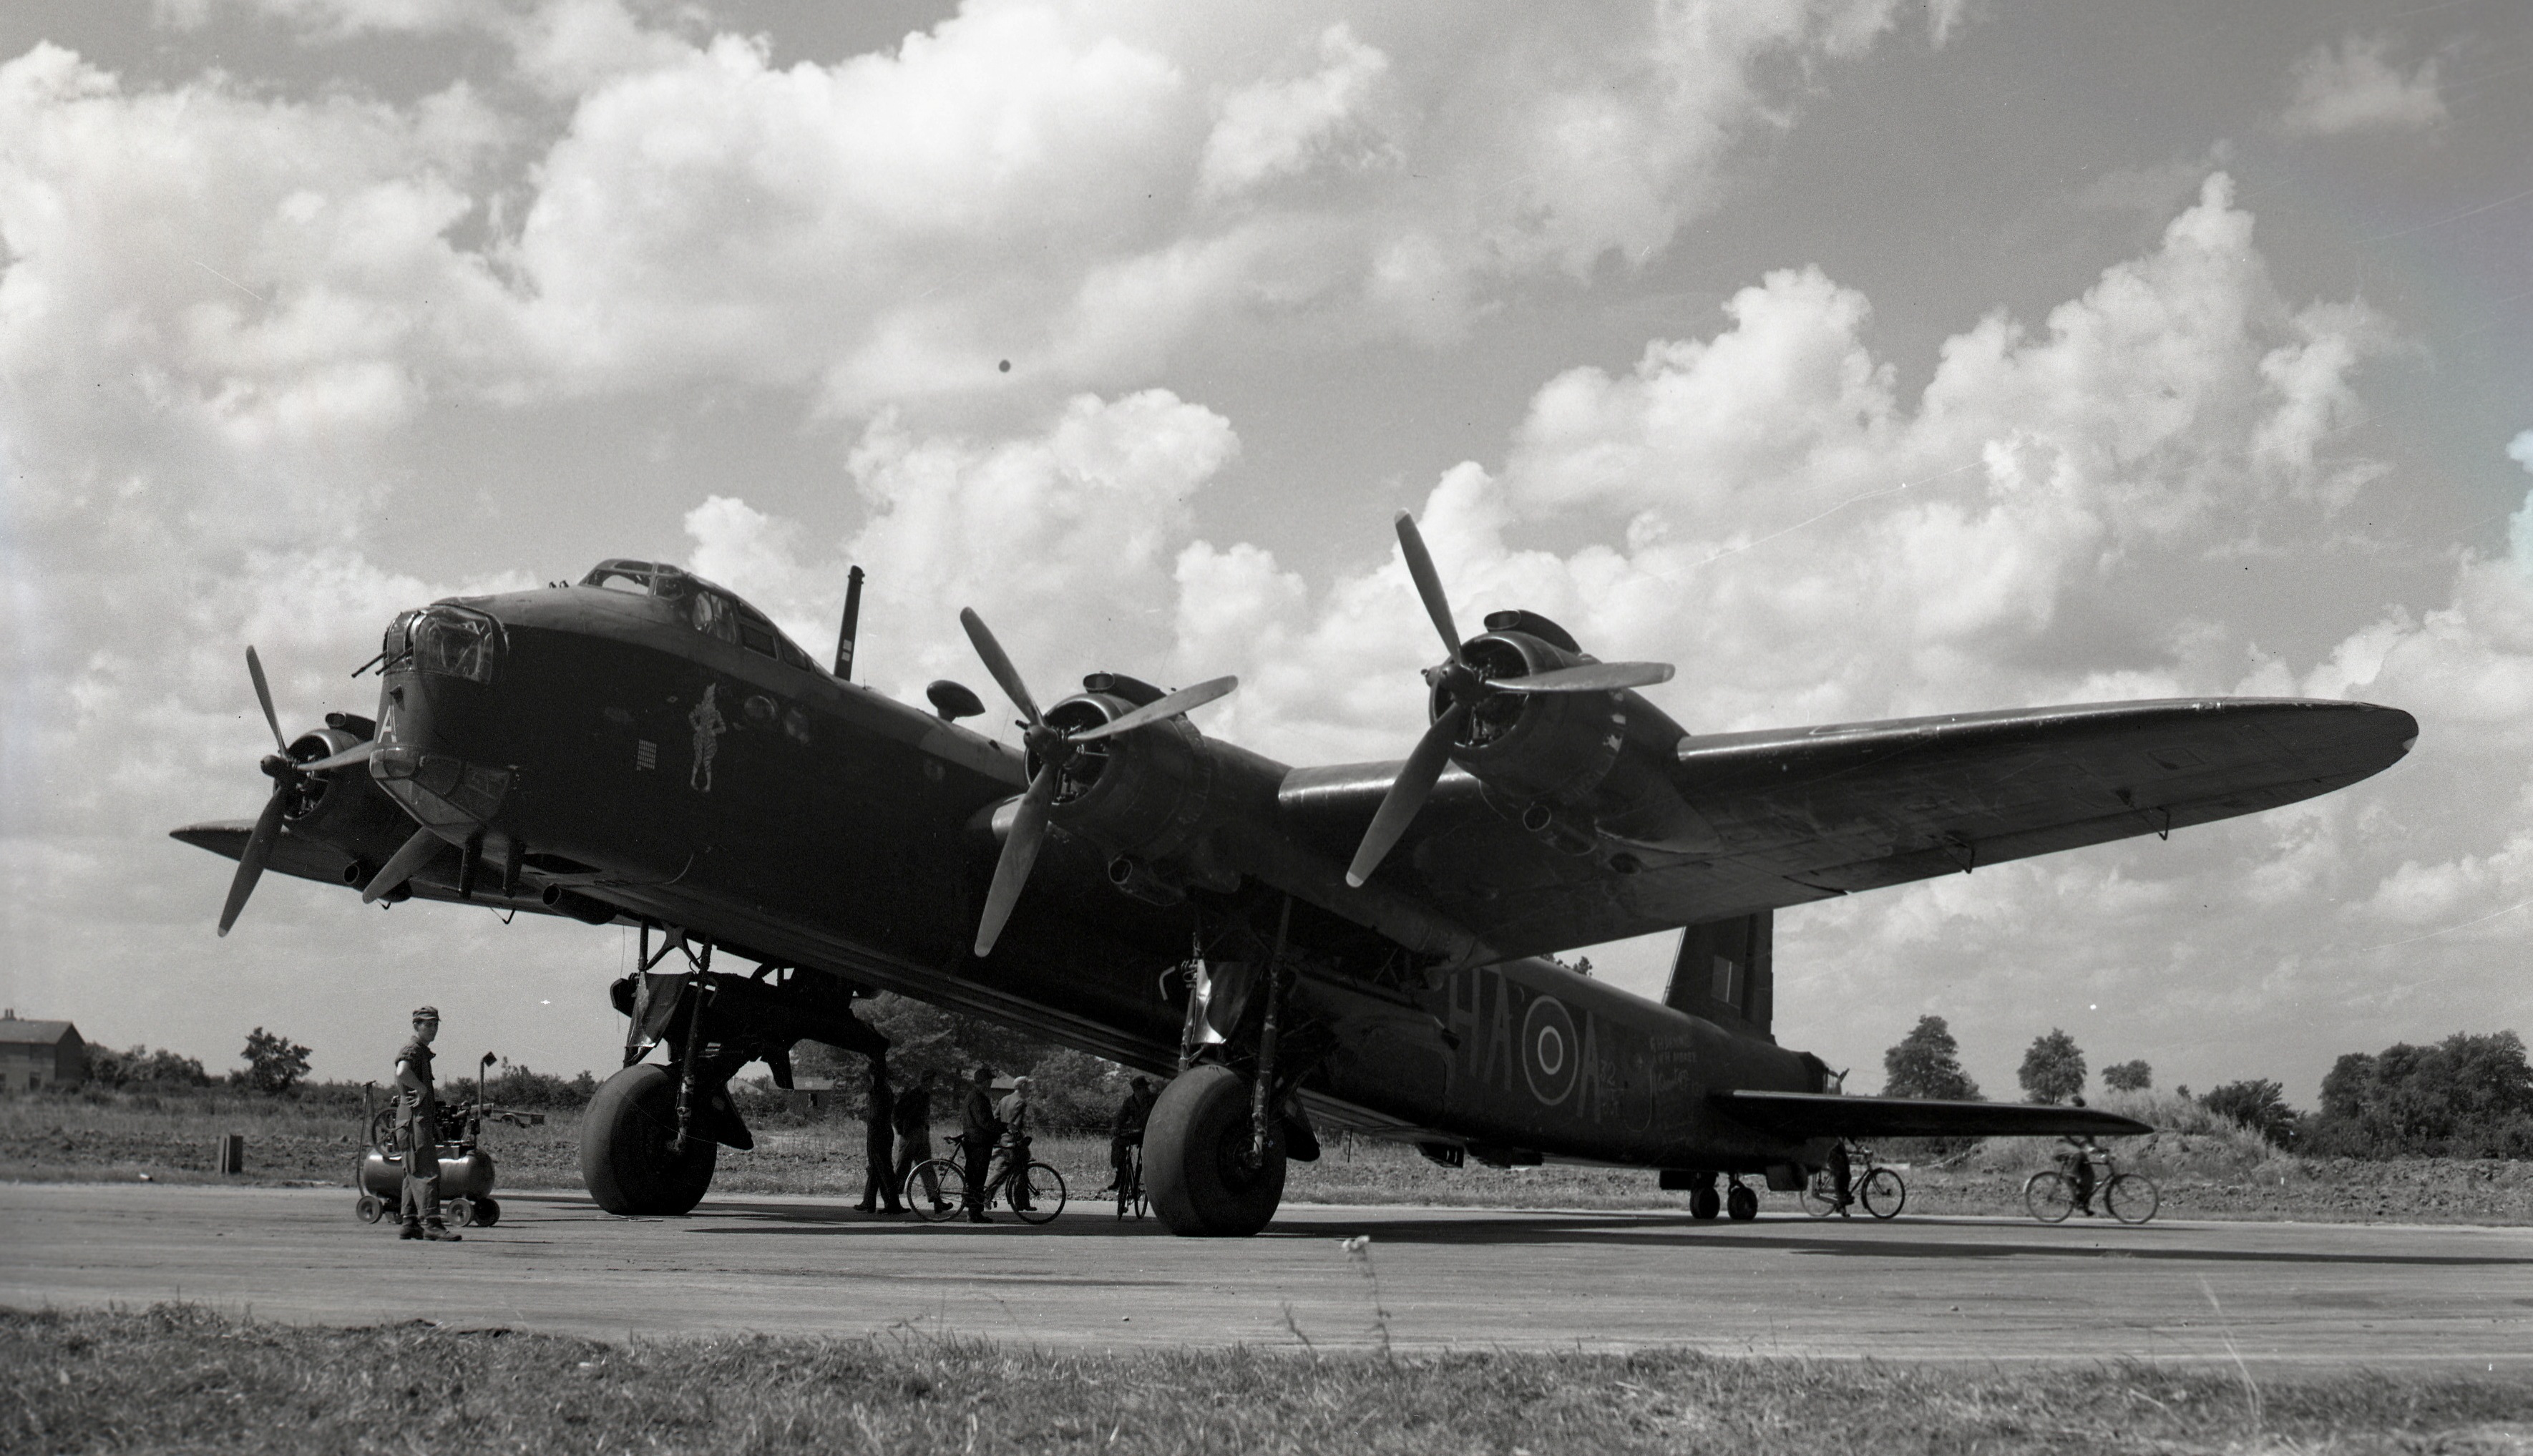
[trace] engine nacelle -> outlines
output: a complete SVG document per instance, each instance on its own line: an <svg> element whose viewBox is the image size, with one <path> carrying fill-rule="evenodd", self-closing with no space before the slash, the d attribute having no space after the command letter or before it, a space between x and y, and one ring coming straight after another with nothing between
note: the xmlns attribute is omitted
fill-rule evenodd
<svg viewBox="0 0 2533 1456"><path fill-rule="evenodd" d="M1212 798L1215 767L1203 734L1182 716L1116 736L1078 745L1063 772L1049 815L1051 821L1115 856L1130 856L1147 864L1169 860L1194 846ZM1067 698L1046 711L1047 722L1076 731L1108 723L1160 695L1142 684L1111 677L1095 677L1090 680L1119 685ZM1033 782L1042 764L1032 753L1027 769Z"/></svg>
<svg viewBox="0 0 2533 1456"><path fill-rule="evenodd" d="M1477 703L1450 749L1450 758L1493 790L1515 800L1575 804L1589 797L1613 769L1626 738L1625 694L1613 691L1488 695ZM1487 617L1488 632L1464 644L1461 654L1490 680L1501 681L1591 662L1560 627L1535 613L1505 611ZM1447 687L1438 682L1429 709L1437 719L1451 707Z"/></svg>

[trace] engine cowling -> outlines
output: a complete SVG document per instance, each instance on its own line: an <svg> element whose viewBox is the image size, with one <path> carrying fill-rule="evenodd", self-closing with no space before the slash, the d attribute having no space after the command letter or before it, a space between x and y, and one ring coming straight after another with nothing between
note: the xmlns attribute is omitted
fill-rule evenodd
<svg viewBox="0 0 2533 1456"><path fill-rule="evenodd" d="M1626 739L1625 694L1614 691L1521 694L1498 691L1478 699L1450 749L1450 758L1496 792L1520 802L1579 803L1589 797L1611 772ZM1496 683L1596 661L1580 652L1556 624L1528 612L1499 612L1487 618L1490 631L1462 645L1463 658ZM1452 706L1447 684L1437 683L1429 704L1431 718L1438 719Z"/></svg>
<svg viewBox="0 0 2533 1456"><path fill-rule="evenodd" d="M1166 860L1191 848L1204 823L1212 795L1214 767L1203 734L1184 718L1175 718L1119 735L1079 745L1067 763L1048 812L1050 821L1114 856L1130 856L1146 862ZM1141 705L1131 692L1090 691L1061 701L1045 712L1048 724L1076 731L1114 721ZM1032 753L1027 770L1033 780L1042 764Z"/></svg>

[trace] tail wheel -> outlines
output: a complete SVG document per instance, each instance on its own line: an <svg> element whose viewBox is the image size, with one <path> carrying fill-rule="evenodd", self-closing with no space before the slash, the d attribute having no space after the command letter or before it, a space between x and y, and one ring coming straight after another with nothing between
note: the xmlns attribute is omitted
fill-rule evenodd
<svg viewBox="0 0 2533 1456"><path fill-rule="evenodd" d="M2074 1210L2077 1201L2074 1183L2063 1174L2053 1171L2044 1171L2032 1175L2026 1183L2024 1193L2027 1209L2036 1220L2053 1224L2063 1222Z"/></svg>
<svg viewBox="0 0 2533 1456"><path fill-rule="evenodd" d="M964 1194L964 1173L956 1162L943 1158L932 1158L919 1163L911 1171L901 1192L904 1203L921 1221L932 1223L946 1222L961 1211L961 1198Z"/></svg>
<svg viewBox="0 0 2533 1456"><path fill-rule="evenodd" d="M1897 1173L1887 1168L1874 1168L1863 1181L1858 1194L1867 1212L1877 1219L1888 1219L1897 1215L1906 1203L1906 1186Z"/></svg>
<svg viewBox="0 0 2533 1456"><path fill-rule="evenodd" d="M1283 1151L1277 1146L1253 1165L1250 1155L1252 1136L1248 1082L1228 1068L1208 1065L1192 1069L1173 1079L1157 1098L1147 1125L1145 1178L1152 1209L1172 1232L1183 1236L1249 1237L1265 1227L1279 1205L1286 1173Z"/></svg>
<svg viewBox="0 0 2533 1456"><path fill-rule="evenodd" d="M672 1150L676 1130L676 1079L666 1068L642 1063L615 1074L594 1095L582 1119L579 1157L584 1186L602 1209L618 1215L677 1216L691 1211L711 1186L718 1147L708 1136L689 1136L682 1151Z"/></svg>
<svg viewBox="0 0 2533 1456"><path fill-rule="evenodd" d="M2104 1192L2104 1199L2109 1212L2122 1224L2144 1224L2154 1216L2159 1206L2159 1190L2151 1180L2141 1174L2121 1173L2111 1178Z"/></svg>
<svg viewBox="0 0 2533 1456"><path fill-rule="evenodd" d="M1757 1193L1746 1185L1734 1184L1725 1197L1727 1216L1734 1221L1750 1221L1757 1217L1759 1202Z"/></svg>
<svg viewBox="0 0 2533 1456"><path fill-rule="evenodd" d="M1042 1162L1031 1162L1010 1180L1008 1196L1018 1216L1026 1223L1042 1224L1050 1221L1060 1213L1067 1199L1066 1184L1057 1170Z"/></svg>

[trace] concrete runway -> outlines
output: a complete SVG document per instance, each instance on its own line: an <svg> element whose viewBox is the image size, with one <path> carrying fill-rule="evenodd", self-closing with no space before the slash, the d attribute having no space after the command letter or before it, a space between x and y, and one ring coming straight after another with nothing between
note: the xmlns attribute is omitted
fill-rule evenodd
<svg viewBox="0 0 2533 1456"><path fill-rule="evenodd" d="M140 1308L178 1298L260 1318L349 1325L419 1318L602 1337L738 1331L849 1334L905 1327L1059 1346L1221 1345L1355 1347L1375 1344L1375 1284L1339 1241L1363 1234L1392 1339L1398 1346L1619 1349L1677 1344L1722 1353L1992 1362L2127 1359L2306 1368L2533 1369L2533 1229L2172 1221L2139 1228L1950 1217L1818 1222L1777 1213L1744 1225L1651 1213L1288 1206L1266 1236L1246 1241L1182 1240L1085 1202L1046 1228L879 1221L810 1198L733 1195L680 1220L616 1220L574 1194L505 1194L503 1222L457 1245L399 1244L390 1225L358 1224L346 1190L0 1184L0 1306Z"/></svg>

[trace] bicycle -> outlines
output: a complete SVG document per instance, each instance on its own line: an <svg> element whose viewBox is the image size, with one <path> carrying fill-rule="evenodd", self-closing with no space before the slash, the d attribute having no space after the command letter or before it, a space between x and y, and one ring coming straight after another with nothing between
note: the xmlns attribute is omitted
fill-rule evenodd
<svg viewBox="0 0 2533 1456"><path fill-rule="evenodd" d="M1017 1170L1007 1154L988 1164L991 1174L984 1188L981 1207L988 1209L1001 1197L1025 1223L1043 1224L1058 1216L1068 1199L1063 1176L1044 1162L1031 1161ZM917 1196L916 1190L925 1184L928 1171L936 1181L930 1186L966 1189L966 1148L963 1142L951 1156L925 1160L910 1172L904 1192L905 1202L922 1222L944 1223L965 1210L964 1200L937 1203Z"/></svg>
<svg viewBox="0 0 2533 1456"><path fill-rule="evenodd" d="M1896 1170L1876 1163L1872 1148L1856 1147L1851 1152L1852 1170L1860 1168L1860 1175L1851 1174L1851 1194L1877 1221L1896 1217L1906 1202L1906 1186ZM1835 1175L1825 1168L1814 1173L1800 1197L1805 1212L1816 1219L1836 1213L1839 1206Z"/></svg>
<svg viewBox="0 0 2533 1456"><path fill-rule="evenodd" d="M1117 1172L1116 1198L1116 1217L1121 1220L1131 1217L1141 1219L1149 1213L1149 1203L1143 1177L1143 1147L1140 1140L1126 1145L1124 1162Z"/></svg>
<svg viewBox="0 0 2533 1456"><path fill-rule="evenodd" d="M2097 1181L2095 1191L2105 1211L2121 1224L2138 1225L2150 1221L2159 1208L2159 1190L2151 1179L2141 1173L2117 1171L2107 1150L2093 1149L2056 1154L2054 1168L2037 1171L2025 1181L2024 1195L2027 1210L2038 1221L2053 1224L2063 1222L2081 1206L2072 1171L2078 1158L2090 1159L2109 1175Z"/></svg>

